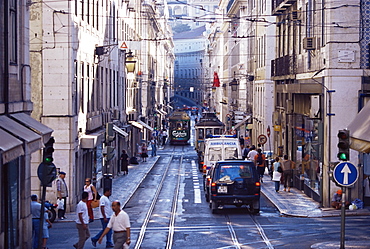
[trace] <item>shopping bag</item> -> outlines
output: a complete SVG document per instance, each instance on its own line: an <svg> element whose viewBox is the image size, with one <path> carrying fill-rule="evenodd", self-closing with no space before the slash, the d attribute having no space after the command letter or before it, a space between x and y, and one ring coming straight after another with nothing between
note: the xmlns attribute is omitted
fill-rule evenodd
<svg viewBox="0 0 370 249"><path fill-rule="evenodd" d="M282 174L276 171L273 171L273 176L272 181L280 181L281 175Z"/></svg>
<svg viewBox="0 0 370 249"><path fill-rule="evenodd" d="M57 209L60 210L64 210L64 199L58 199L57 202Z"/></svg>

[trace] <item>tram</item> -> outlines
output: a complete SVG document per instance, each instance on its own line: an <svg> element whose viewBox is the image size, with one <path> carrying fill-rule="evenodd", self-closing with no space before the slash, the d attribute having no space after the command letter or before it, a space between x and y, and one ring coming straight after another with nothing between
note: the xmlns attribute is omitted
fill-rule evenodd
<svg viewBox="0 0 370 249"><path fill-rule="evenodd" d="M204 112L198 123L195 124L195 148L197 152L198 158L198 166L200 171L203 170L203 157L205 147L204 144L205 139L213 137L215 135L222 135L224 132L225 126L217 117L215 113L209 112Z"/></svg>
<svg viewBox="0 0 370 249"><path fill-rule="evenodd" d="M169 134L170 144L187 144L187 143L190 138L190 116L186 113L188 112L178 111L174 111L169 117Z"/></svg>

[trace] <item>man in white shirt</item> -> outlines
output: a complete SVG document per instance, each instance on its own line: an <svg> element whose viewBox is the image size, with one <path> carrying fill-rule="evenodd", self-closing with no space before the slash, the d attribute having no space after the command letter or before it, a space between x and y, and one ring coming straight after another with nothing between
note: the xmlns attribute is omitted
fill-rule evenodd
<svg viewBox="0 0 370 249"><path fill-rule="evenodd" d="M256 151L256 149L255 145L252 145L248 154L247 157L249 160L254 161L255 156L259 153Z"/></svg>
<svg viewBox="0 0 370 249"><path fill-rule="evenodd" d="M87 206L88 194L87 192L83 192L82 195L82 199L78 204L76 210L77 215L77 219L75 220L76 224L76 228L78 229L79 239L79 241L75 244L73 246L78 249L83 249L84 247L85 241L90 237L90 233L88 225L89 221L88 210Z"/></svg>
<svg viewBox="0 0 370 249"><path fill-rule="evenodd" d="M114 249L122 249L124 244L130 245L131 242L130 237L130 222L128 214L125 211L121 210L121 205L119 201L114 201L112 204L113 214L108 224L103 233L100 237L98 241L99 244L101 244L103 238L112 228L113 232Z"/></svg>
<svg viewBox="0 0 370 249"><path fill-rule="evenodd" d="M109 196L111 196L111 189L107 188L104 189L104 194L100 199L100 205L99 203L100 209L100 218L102 226L102 230L95 236L91 238L92 244L95 248L97 242L103 233L108 224L113 213L113 211L111 207L111 201L109 200ZM110 230L106 235L106 248L110 248L114 247L112 239L112 230Z"/></svg>

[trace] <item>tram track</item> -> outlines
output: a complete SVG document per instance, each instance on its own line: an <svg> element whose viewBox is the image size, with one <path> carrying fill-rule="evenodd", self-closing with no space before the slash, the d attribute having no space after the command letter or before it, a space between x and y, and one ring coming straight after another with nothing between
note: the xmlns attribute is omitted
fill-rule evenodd
<svg viewBox="0 0 370 249"><path fill-rule="evenodd" d="M270 249L274 248L271 241L267 236L263 228L254 215L249 214L252 223L248 226L240 224L240 215L235 221L235 216L227 213L224 214L224 225L219 225L214 224L207 226L192 226L188 227L176 226L176 222L179 205L182 180L186 179L184 174L193 171L185 170L184 163L184 159L188 160L184 154L184 146L174 146L171 151L166 152L167 156L160 159L147 174L141 185L138 189L137 193L133 194L128 202L133 211L138 213L135 217L139 222L134 225L135 234L132 238L133 243L131 248L165 248L167 249L174 248L179 245L174 234L179 233L177 238L183 234L187 234L186 231L199 233L213 231L213 233L224 233L228 238L230 245L216 248L235 248L240 249L245 248L252 243L258 247L257 244ZM246 239L246 232L253 234L254 240ZM190 167L194 170L194 162L191 162ZM194 172L198 173L196 167ZM132 198L135 199L130 203ZM248 218L248 215L243 217Z"/></svg>
<svg viewBox="0 0 370 249"><path fill-rule="evenodd" d="M141 225L139 233L134 246L135 249L142 248L147 234L150 229L149 224L154 217L154 211L158 202L160 201L160 196L163 192L170 169L174 171L173 165L176 165L175 161L179 161L178 165L176 169L176 185L171 187L174 189L172 193L173 197L171 201L171 207L170 216L168 220L168 225L160 230L167 232L166 245L164 248L172 248L174 235L176 213L179 193L179 189L181 177L180 173L182 166L184 154L184 146L179 147L173 147L173 150L165 167L160 170L162 173L161 179L158 183L157 187L153 196L151 196L151 201ZM148 174L155 174L159 175L155 172L155 165ZM133 198L134 195L130 197Z"/></svg>

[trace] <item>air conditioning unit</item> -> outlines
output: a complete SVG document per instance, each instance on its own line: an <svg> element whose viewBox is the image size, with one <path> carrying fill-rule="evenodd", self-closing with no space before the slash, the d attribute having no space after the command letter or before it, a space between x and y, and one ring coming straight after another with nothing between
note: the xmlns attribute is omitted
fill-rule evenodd
<svg viewBox="0 0 370 249"><path fill-rule="evenodd" d="M291 19L294 20L298 20L299 19L300 11L298 10L293 10L291 13Z"/></svg>
<svg viewBox="0 0 370 249"><path fill-rule="evenodd" d="M314 37L305 37L303 40L303 48L307 50L315 50L316 48L316 38Z"/></svg>

